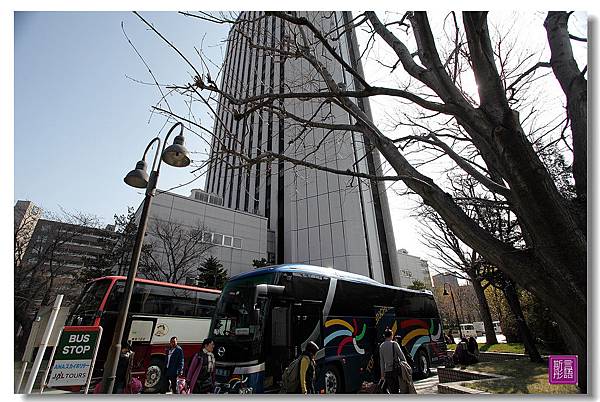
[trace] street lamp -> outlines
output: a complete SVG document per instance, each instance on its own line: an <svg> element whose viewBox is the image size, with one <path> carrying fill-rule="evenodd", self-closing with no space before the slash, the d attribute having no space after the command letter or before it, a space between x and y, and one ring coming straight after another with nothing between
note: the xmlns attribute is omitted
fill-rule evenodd
<svg viewBox="0 0 600 402"><path fill-rule="evenodd" d="M128 314L136 275L147 225L148 215L152 200L157 188L157 182L162 161L172 166L179 167L184 167L190 164L188 152L184 145L183 124L179 122L171 127L164 141L161 157L157 162L161 142L159 137L152 139L145 149L142 160L137 163L135 169L129 172L124 179L125 183L135 188L146 188L145 197L135 241L125 287L124 296L117 320L111 346L107 355L107 359L104 366L103 381L103 393L110 394L113 390L119 357L121 350L121 343ZM151 172L149 176L146 172L147 165L145 159L150 147L156 142L158 142ZM173 144L164 149L170 135L176 127L180 127L180 132L174 140Z"/></svg>
<svg viewBox="0 0 600 402"><path fill-rule="evenodd" d="M446 286L447 284L450 289L450 293L453 304L454 309L459 332L461 340L463 337L462 331L460 326L460 322L458 316L454 298L453 295L452 288L449 283L445 282L444 285L444 290L443 295L446 296L448 295L448 291L446 290Z"/></svg>

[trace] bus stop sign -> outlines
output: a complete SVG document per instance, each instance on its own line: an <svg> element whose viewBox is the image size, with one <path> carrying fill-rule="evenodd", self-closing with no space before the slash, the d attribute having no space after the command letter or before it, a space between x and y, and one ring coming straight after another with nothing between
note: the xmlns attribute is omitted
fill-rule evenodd
<svg viewBox="0 0 600 402"><path fill-rule="evenodd" d="M54 362L48 384L49 387L87 385L92 371L97 349L102 332L102 328L98 326L65 326L63 330L55 351Z"/></svg>

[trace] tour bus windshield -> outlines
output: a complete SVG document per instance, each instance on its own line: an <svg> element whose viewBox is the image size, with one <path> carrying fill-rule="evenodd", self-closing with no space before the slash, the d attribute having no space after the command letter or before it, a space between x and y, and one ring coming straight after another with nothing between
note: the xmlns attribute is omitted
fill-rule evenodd
<svg viewBox="0 0 600 402"><path fill-rule="evenodd" d="M107 291L110 284L110 280L98 280L88 284L83 292L80 300L72 314L73 320L72 325L92 325L100 307L101 302Z"/></svg>
<svg viewBox="0 0 600 402"><path fill-rule="evenodd" d="M272 284L274 277L273 273L263 275L259 275L228 282L221 293L221 297L218 303L213 326L213 335L219 337L249 337L253 338L259 335L259 327L260 323L253 312L254 308L254 298L257 284Z"/></svg>

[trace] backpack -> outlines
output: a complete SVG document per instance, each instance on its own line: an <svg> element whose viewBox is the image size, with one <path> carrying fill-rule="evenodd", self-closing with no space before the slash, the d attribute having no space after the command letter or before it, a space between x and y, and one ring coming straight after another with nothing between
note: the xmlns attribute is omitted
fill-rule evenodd
<svg viewBox="0 0 600 402"><path fill-rule="evenodd" d="M300 362L303 356L301 355L292 361L284 371L282 375L282 380L281 393L299 393L300 387L300 375L299 370L300 366Z"/></svg>

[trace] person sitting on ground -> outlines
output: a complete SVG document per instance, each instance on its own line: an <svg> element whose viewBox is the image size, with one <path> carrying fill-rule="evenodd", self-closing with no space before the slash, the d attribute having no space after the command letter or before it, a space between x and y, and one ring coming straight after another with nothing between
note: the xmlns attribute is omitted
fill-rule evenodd
<svg viewBox="0 0 600 402"><path fill-rule="evenodd" d="M479 351L477 342L475 338L471 336L468 340L467 350L470 363L477 363L479 360Z"/></svg>
<svg viewBox="0 0 600 402"><path fill-rule="evenodd" d="M455 350L452 356L452 360L453 360L455 364L465 365L469 364L468 351L467 339L463 337L457 345Z"/></svg>

